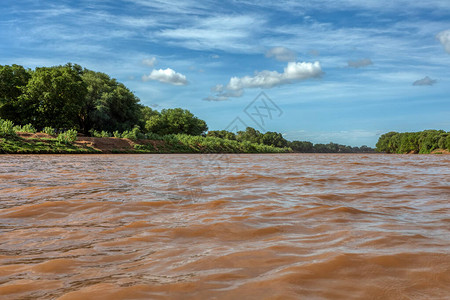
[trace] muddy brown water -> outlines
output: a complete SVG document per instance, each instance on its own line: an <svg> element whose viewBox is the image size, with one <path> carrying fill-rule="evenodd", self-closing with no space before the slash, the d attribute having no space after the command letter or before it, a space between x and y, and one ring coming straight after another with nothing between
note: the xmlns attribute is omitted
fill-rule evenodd
<svg viewBox="0 0 450 300"><path fill-rule="evenodd" d="M0 298L5 299L391 299L450 299L450 155L368 155L288 154L283 155L120 155L0 156Z"/></svg>

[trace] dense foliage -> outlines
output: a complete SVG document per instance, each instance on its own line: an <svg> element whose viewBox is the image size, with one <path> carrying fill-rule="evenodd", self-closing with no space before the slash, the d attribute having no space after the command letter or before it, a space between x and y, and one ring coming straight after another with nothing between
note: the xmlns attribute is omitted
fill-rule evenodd
<svg viewBox="0 0 450 300"><path fill-rule="evenodd" d="M442 130L427 130L419 132L404 132L406 133L391 132L381 135L376 145L376 150L379 152L394 153L429 153L437 149L450 150L450 132L446 132Z"/></svg>
<svg viewBox="0 0 450 300"><path fill-rule="evenodd" d="M179 108L173 109L163 109L161 113L152 115L147 121L145 127L148 132L152 132L161 135L173 134L177 134L200 135L206 132L208 128L205 121L201 120L193 115L192 113L187 110Z"/></svg>
<svg viewBox="0 0 450 300"><path fill-rule="evenodd" d="M80 113L79 126L82 131L87 132L92 129L97 130L118 131L128 130L132 129L139 122L142 107L139 103L139 99L129 90L122 84L111 78L106 74L85 69L80 71L82 79L86 85L87 89L87 93Z"/></svg>
<svg viewBox="0 0 450 300"><path fill-rule="evenodd" d="M211 137L195 136L184 134L177 134L175 135L167 135L159 137L154 136L154 139L159 139L164 142L164 147L158 151L166 152L187 153L282 153L291 152L291 148L282 148L244 141L242 142L234 140L229 140L216 137ZM140 145L136 148L140 150L154 151L155 149L151 143L146 145Z"/></svg>
<svg viewBox="0 0 450 300"><path fill-rule="evenodd" d="M0 66L0 118L9 120L19 125L31 124L36 128L41 129L45 127L50 127L63 130L74 129L87 133L92 129L97 130L118 131L132 130L135 125L144 126L147 119L154 114L158 113L140 104L138 98L122 84L111 78L106 74L85 69L78 65L68 64L64 66L45 67L28 70L19 65L5 66Z"/></svg>
<svg viewBox="0 0 450 300"><path fill-rule="evenodd" d="M283 137L281 133L271 132L262 133L255 129L248 126L245 131L240 131L236 134L225 130L217 131L209 131L207 135L209 137L216 137L224 139L241 141L283 148L287 147L291 149L295 152L304 153L365 153L374 152L374 149L367 146L353 147L334 143L324 144L315 144L305 141L288 141Z"/></svg>

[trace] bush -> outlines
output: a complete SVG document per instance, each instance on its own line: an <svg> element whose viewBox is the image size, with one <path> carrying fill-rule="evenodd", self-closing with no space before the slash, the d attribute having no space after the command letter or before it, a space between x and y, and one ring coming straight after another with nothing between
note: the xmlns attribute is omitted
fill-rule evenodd
<svg viewBox="0 0 450 300"><path fill-rule="evenodd" d="M56 134L55 129L51 127L45 127L42 131L42 133L49 134L47 135L52 135L52 136Z"/></svg>
<svg viewBox="0 0 450 300"><path fill-rule="evenodd" d="M12 122L13 121L0 119L0 137L13 136L17 135L16 134L16 132L14 130L14 123Z"/></svg>
<svg viewBox="0 0 450 300"><path fill-rule="evenodd" d="M23 132L32 133L36 133L37 131L32 124L27 124L23 126L22 127L21 131Z"/></svg>
<svg viewBox="0 0 450 300"><path fill-rule="evenodd" d="M72 143L76 140L77 136L77 131L72 129L62 133L60 133L57 138L58 143L62 143L67 144Z"/></svg>
<svg viewBox="0 0 450 300"><path fill-rule="evenodd" d="M146 138L150 140L161 140L165 139L161 135L151 132L146 134Z"/></svg>
<svg viewBox="0 0 450 300"><path fill-rule="evenodd" d="M117 130L113 132L113 136L116 138L121 138L122 136L119 131L118 132Z"/></svg>
<svg viewBox="0 0 450 300"><path fill-rule="evenodd" d="M133 140L143 139L147 137L140 131L140 130L139 126L135 126L131 131L124 131L122 134L122 138L125 138Z"/></svg>

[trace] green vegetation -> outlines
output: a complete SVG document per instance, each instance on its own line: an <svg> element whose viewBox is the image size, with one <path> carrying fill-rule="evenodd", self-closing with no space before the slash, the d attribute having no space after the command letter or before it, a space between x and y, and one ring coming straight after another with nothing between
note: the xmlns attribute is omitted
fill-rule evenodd
<svg viewBox="0 0 450 300"><path fill-rule="evenodd" d="M59 143L70 144L74 142L76 140L77 136L77 131L72 129L65 132L59 134L56 139Z"/></svg>
<svg viewBox="0 0 450 300"><path fill-rule="evenodd" d="M215 137L223 139L240 141L241 142L247 142L281 148L290 148L293 152L306 153L367 153L374 152L374 149L366 146L354 147L334 143L324 144L314 144L310 142L302 141L289 141L284 138L281 133L271 132L262 133L255 129L248 126L245 131L240 131L236 134L224 130L218 131L209 131L206 137Z"/></svg>
<svg viewBox="0 0 450 300"><path fill-rule="evenodd" d="M13 122L9 120L6 120L0 119L0 137L9 137L16 136L16 131L15 133L14 127L15 127Z"/></svg>
<svg viewBox="0 0 450 300"><path fill-rule="evenodd" d="M450 150L450 132L446 132L442 130L427 130L419 132L404 132L406 133L391 132L381 135L376 145L377 152L396 153L419 153L423 154L430 153L435 149Z"/></svg>
<svg viewBox="0 0 450 300"><path fill-rule="evenodd" d="M142 151L168 153L166 152L185 153L282 153L291 152L291 148L282 148L253 143L247 141L241 142L234 140L230 140L214 137L195 136L183 134L175 134L177 135L154 136L154 140L159 140L163 142L157 150L152 144L136 145L135 148Z"/></svg>
<svg viewBox="0 0 450 300"><path fill-rule="evenodd" d="M161 113L152 115L147 121L145 125L146 132L152 132L160 135L175 134L184 134L191 135L195 136L203 134L207 131L208 128L205 121L201 120L196 117L190 112L186 110L179 108L173 109L163 109Z"/></svg>
<svg viewBox="0 0 450 300"><path fill-rule="evenodd" d="M42 133L48 134L49 135L54 136L56 133L55 129L51 127L45 127L42 131Z"/></svg>
<svg viewBox="0 0 450 300"><path fill-rule="evenodd" d="M7 138L0 138L0 153L23 154L63 154L61 153L70 154L78 154L99 153L100 151L87 147L81 147L73 144L69 144L61 143L55 139L25 139L18 137L11 137Z"/></svg>

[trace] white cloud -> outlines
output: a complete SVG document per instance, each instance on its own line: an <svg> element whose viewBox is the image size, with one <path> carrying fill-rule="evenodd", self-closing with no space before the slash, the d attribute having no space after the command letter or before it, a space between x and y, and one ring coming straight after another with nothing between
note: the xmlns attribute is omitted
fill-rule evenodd
<svg viewBox="0 0 450 300"><path fill-rule="evenodd" d="M174 85L187 85L188 83L186 76L180 73L178 73L173 70L169 68L168 68L164 70L162 69L157 70L155 69L153 70L150 75L146 75L142 76L142 80L144 81L155 80L164 83L166 83Z"/></svg>
<svg viewBox="0 0 450 300"><path fill-rule="evenodd" d="M438 34L437 35L436 37L438 38L440 42L444 47L444 48L447 53L450 53L450 30L445 30L447 31L443 31Z"/></svg>
<svg viewBox="0 0 450 300"><path fill-rule="evenodd" d="M437 81L427 76L422 79L414 81L413 84L415 86L430 86L436 83Z"/></svg>
<svg viewBox="0 0 450 300"><path fill-rule="evenodd" d="M237 77L232 77L226 87L229 90L238 90L246 88L271 88L275 86L291 83L297 81L321 76L322 72L320 64L317 60L315 63L301 62L298 63L294 62L289 62L283 73L279 73L276 71L264 71L258 72L253 76L246 76L241 78Z"/></svg>
<svg viewBox="0 0 450 300"><path fill-rule="evenodd" d="M313 63L305 62L289 62L285 68L283 74L276 71L266 71L256 72L254 76L236 77L232 77L227 85L225 86L219 84L212 88L212 92L218 93L216 95L206 98L211 101L213 97L217 101L226 100L230 97L239 97L243 95L244 89L251 88L271 88L277 86L291 83L312 78L319 78L323 73L319 62L317 61Z"/></svg>
<svg viewBox="0 0 450 300"><path fill-rule="evenodd" d="M348 63L348 67L356 68L365 67L373 64L374 63L370 60L372 59L364 58L366 59L354 60L349 60Z"/></svg>
<svg viewBox="0 0 450 300"><path fill-rule="evenodd" d="M146 58L142 60L142 63L147 66L151 67L155 67L154 66L156 63L156 58L154 57L150 58Z"/></svg>
<svg viewBox="0 0 450 300"><path fill-rule="evenodd" d="M274 47L267 51L265 54L266 57L272 57L279 61L291 62L296 60L297 54L293 51L287 48L283 47Z"/></svg>

